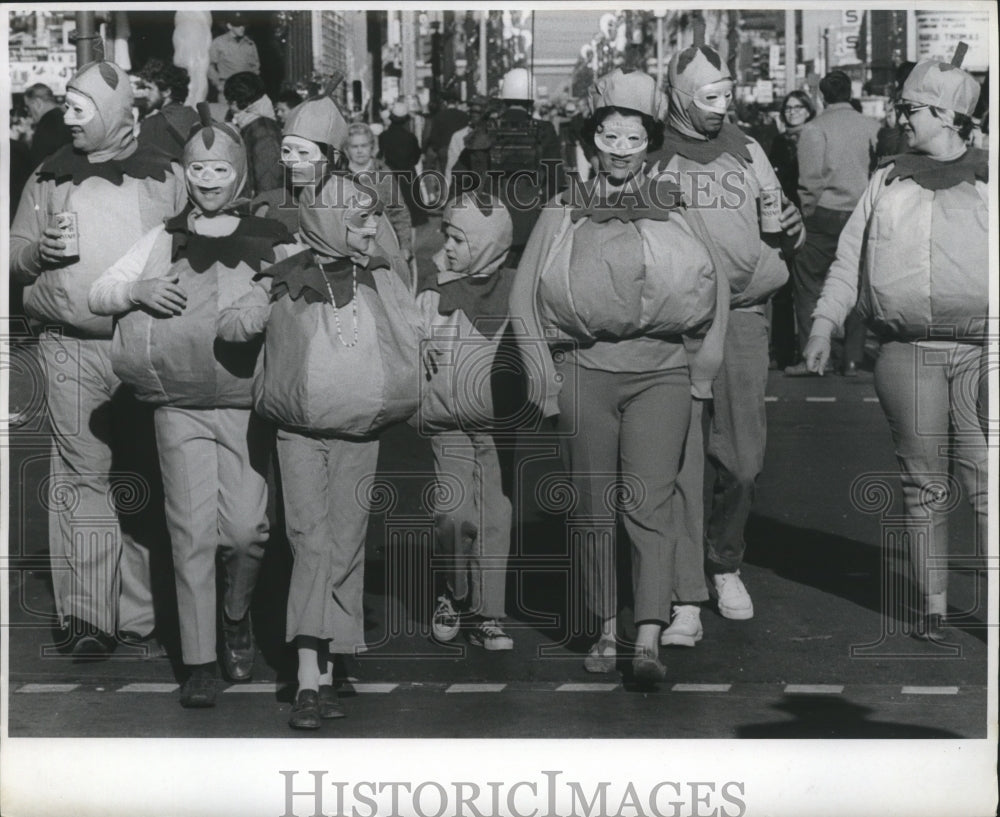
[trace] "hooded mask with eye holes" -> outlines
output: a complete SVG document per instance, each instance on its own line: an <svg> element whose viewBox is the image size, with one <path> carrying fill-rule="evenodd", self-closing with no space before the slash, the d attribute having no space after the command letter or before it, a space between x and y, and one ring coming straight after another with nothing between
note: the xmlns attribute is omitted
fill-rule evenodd
<svg viewBox="0 0 1000 817"><path fill-rule="evenodd" d="M245 145L239 133L229 126L212 120L207 103L199 103L200 126L193 129L184 148L182 160L189 197L203 209L214 212L229 208L238 203L237 198L242 191L247 179L247 162ZM203 201L202 188L221 188L217 199Z"/></svg>
<svg viewBox="0 0 1000 817"><path fill-rule="evenodd" d="M86 154L91 162L101 162L116 158L133 145L134 139L133 94L129 77L121 68L113 63L102 61L96 61L84 65L67 83L67 112L64 118L68 126L80 128L82 133L74 138L74 146ZM74 94L82 97L81 106L87 110L82 116L75 116L72 107Z"/></svg>
<svg viewBox="0 0 1000 817"><path fill-rule="evenodd" d="M671 60L668 69L668 80L670 91L669 123L683 134L697 138L705 138L692 123L690 110L693 106L705 111L724 114L732 96L732 78L725 63L715 50L705 45L694 45L676 54Z"/></svg>
<svg viewBox="0 0 1000 817"><path fill-rule="evenodd" d="M509 213L504 205L498 199L480 200L473 195L466 193L459 199L450 201L443 212L443 223L463 233L465 248L458 255L458 268L451 268L444 248L433 257L439 272L437 278L439 284L470 276L488 276L501 267L506 259L513 239L513 224Z"/></svg>
<svg viewBox="0 0 1000 817"><path fill-rule="evenodd" d="M347 177L339 175L331 175L317 194L315 204L304 199L299 202L300 234L305 243L320 257L333 259L354 257L364 253L348 244L348 231L371 238L369 255L376 251L375 236L375 220L368 218L368 214L379 214L382 208L380 202L367 191L359 188Z"/></svg>

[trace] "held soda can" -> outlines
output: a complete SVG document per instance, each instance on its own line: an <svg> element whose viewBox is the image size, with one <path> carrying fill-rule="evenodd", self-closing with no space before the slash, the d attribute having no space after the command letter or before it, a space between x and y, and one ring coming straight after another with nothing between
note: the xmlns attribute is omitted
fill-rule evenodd
<svg viewBox="0 0 1000 817"><path fill-rule="evenodd" d="M778 233L782 232L780 221L781 215L781 188L769 188L761 190L760 201L760 216L761 232L766 233Z"/></svg>
<svg viewBox="0 0 1000 817"><path fill-rule="evenodd" d="M62 232L62 240L65 245L63 256L68 258L79 256L78 218L76 213L71 211L65 211L54 214L56 224Z"/></svg>

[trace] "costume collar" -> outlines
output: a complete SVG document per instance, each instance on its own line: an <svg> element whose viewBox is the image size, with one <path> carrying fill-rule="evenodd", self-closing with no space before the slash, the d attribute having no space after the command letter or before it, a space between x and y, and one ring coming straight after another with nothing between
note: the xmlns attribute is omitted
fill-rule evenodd
<svg viewBox="0 0 1000 817"><path fill-rule="evenodd" d="M888 157L880 162L880 166L892 165L885 178L886 185L897 179L911 179L922 187L931 191L951 188L963 182L975 185L976 180L988 183L988 151L976 148L970 148L959 158L948 161L938 161L924 154L910 152Z"/></svg>
<svg viewBox="0 0 1000 817"><path fill-rule="evenodd" d="M42 163L37 172L38 181L54 180L57 185L70 180L76 186L91 177L102 178L117 186L122 184L126 176L137 179L151 178L163 182L171 170L172 156L155 145L140 143L135 151L123 159L114 159L93 163L89 161L86 154L73 149L72 145L65 145Z"/></svg>
<svg viewBox="0 0 1000 817"><path fill-rule="evenodd" d="M272 276L271 301L286 296L293 300L303 299L307 303L331 303L330 294L332 290L336 307L341 308L353 300L355 270L358 287L362 285L378 291L373 273L377 269L389 267L388 262L378 256L370 258L367 266L357 266L348 259L339 259L321 269L311 249L306 249L258 273L255 280L268 276Z"/></svg>
<svg viewBox="0 0 1000 817"><path fill-rule="evenodd" d="M739 128L728 122L724 122L722 128L714 138L705 140L690 138L668 124L665 130L663 147L649 157L650 165L661 163L664 167L676 154L703 165L711 163L723 155L728 153L738 160L741 164L746 165L753 161L748 146L752 141Z"/></svg>
<svg viewBox="0 0 1000 817"><path fill-rule="evenodd" d="M439 292L438 313L445 316L461 310L481 334L489 338L495 337L506 325L509 314L509 297L515 271L502 269L488 276L466 276L443 283L439 280L430 279L424 288Z"/></svg>
<svg viewBox="0 0 1000 817"><path fill-rule="evenodd" d="M593 179L572 187L562 195L564 203L575 208L571 212L571 218L574 223L585 217L596 223L603 223L615 219L624 222L630 222L641 219L664 221L668 219L671 211L682 206L682 190L677 184L665 178L652 179L645 176L634 176L624 184L617 186L608 185L606 176L599 175Z"/></svg>
<svg viewBox="0 0 1000 817"><path fill-rule="evenodd" d="M263 262L273 262L275 258L274 247L278 244L294 242L292 235L282 223L272 219L241 215L236 230L228 236L207 236L196 233L190 228L189 218L194 212L194 207L190 204L180 213L165 222L165 229L172 237L171 262L175 262L184 257L196 273L202 273L217 263L231 270L243 262L259 273Z"/></svg>

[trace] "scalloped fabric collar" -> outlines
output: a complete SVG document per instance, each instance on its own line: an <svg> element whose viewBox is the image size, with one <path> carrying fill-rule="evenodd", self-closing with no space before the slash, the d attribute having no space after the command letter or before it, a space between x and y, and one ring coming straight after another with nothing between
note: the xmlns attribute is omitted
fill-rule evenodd
<svg viewBox="0 0 1000 817"><path fill-rule="evenodd" d="M717 135L711 139L692 139L668 124L665 130L663 147L648 158L651 164L661 162L665 166L675 154L704 165L711 163L724 154L730 154L745 165L751 163L753 159L748 147L752 140L737 127L726 121Z"/></svg>
<svg viewBox="0 0 1000 817"><path fill-rule="evenodd" d="M202 273L217 263L231 269L235 268L243 262L259 273L263 263L275 261L274 247L279 244L294 242L293 236L282 223L272 219L249 216L242 216L235 231L229 235L216 237L201 235L190 230L187 219L194 208L189 204L183 211L165 222L165 229L172 237L171 261L175 262L184 256L196 273Z"/></svg>
<svg viewBox="0 0 1000 817"><path fill-rule="evenodd" d="M976 181L988 182L988 152L978 148L970 148L959 158L949 161L938 161L924 154L906 153L888 157L881 162L880 166L892 165L886 176L885 183L889 184L896 179L911 179L925 189L932 190L948 189L964 182L974 185Z"/></svg>
<svg viewBox="0 0 1000 817"><path fill-rule="evenodd" d="M54 180L57 185L69 181L77 186L90 177L102 178L117 186L122 184L126 176L137 179L151 178L157 181L165 181L171 171L172 157L161 148L148 144L140 144L135 151L123 159L112 159L101 162L89 162L85 153L74 150L71 145L65 145L42 163L37 172L38 181Z"/></svg>

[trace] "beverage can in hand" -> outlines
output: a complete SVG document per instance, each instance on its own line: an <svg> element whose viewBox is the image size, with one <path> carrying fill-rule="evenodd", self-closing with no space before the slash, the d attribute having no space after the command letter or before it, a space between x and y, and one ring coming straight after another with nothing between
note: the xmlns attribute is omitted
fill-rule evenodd
<svg viewBox="0 0 1000 817"><path fill-rule="evenodd" d="M65 211L54 214L54 219L57 226L60 230L62 234L61 238L66 246L63 252L63 256L68 258L79 256L78 218L76 213L71 211Z"/></svg>
<svg viewBox="0 0 1000 817"><path fill-rule="evenodd" d="M781 201L781 188L768 188L761 191L760 200L760 224L762 233L781 233L782 229L780 221L782 208Z"/></svg>

